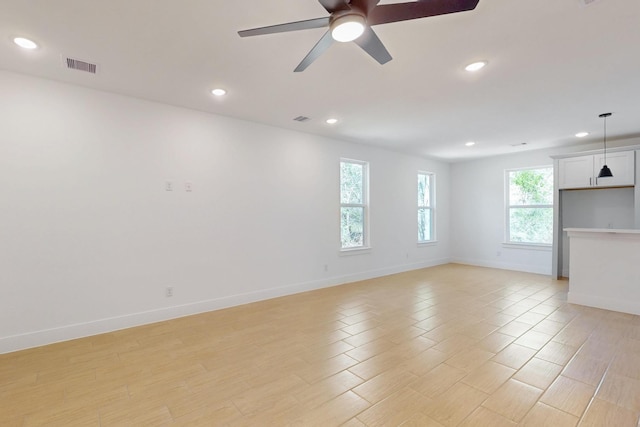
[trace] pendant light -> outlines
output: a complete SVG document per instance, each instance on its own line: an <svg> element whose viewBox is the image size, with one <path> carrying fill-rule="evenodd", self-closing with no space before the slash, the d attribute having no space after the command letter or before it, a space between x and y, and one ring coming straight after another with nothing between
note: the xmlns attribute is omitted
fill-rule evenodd
<svg viewBox="0 0 640 427"><path fill-rule="evenodd" d="M599 173L598 178L608 177L612 177L613 175L611 171L607 165L606 158L606 119L612 115L612 113L604 113L599 115L599 117L604 119L604 164L602 168Z"/></svg>

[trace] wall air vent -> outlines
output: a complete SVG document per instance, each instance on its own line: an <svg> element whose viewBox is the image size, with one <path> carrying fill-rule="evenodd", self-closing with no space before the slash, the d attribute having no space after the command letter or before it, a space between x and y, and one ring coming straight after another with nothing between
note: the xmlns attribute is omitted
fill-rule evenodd
<svg viewBox="0 0 640 427"><path fill-rule="evenodd" d="M306 122L310 120L310 118L305 116L299 116L292 119L295 121L302 122Z"/></svg>
<svg viewBox="0 0 640 427"><path fill-rule="evenodd" d="M97 65L92 63L67 57L63 59L67 68L70 69L96 74L97 72Z"/></svg>

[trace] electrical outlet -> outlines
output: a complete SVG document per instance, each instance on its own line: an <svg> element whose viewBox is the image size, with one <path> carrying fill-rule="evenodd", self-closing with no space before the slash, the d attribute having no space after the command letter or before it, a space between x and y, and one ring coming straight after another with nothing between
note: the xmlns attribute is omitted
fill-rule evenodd
<svg viewBox="0 0 640 427"><path fill-rule="evenodd" d="M185 191L188 192L192 192L193 190L193 186L191 182L185 182Z"/></svg>
<svg viewBox="0 0 640 427"><path fill-rule="evenodd" d="M172 297L173 295L173 287L166 287L165 292L165 296L168 297Z"/></svg>
<svg viewBox="0 0 640 427"><path fill-rule="evenodd" d="M173 191L173 185L172 181L166 181L165 184L165 191Z"/></svg>

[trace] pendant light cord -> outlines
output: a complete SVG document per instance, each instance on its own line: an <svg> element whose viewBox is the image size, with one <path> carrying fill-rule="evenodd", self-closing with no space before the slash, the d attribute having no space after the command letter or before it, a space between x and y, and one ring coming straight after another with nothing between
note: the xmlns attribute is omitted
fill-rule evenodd
<svg viewBox="0 0 640 427"><path fill-rule="evenodd" d="M606 166L606 152L607 132L607 118L613 114L611 113L603 113L599 115L599 117L604 119L604 163Z"/></svg>
<svg viewBox="0 0 640 427"><path fill-rule="evenodd" d="M607 116L605 116L604 119L604 162L605 166L607 164L606 155L606 146L607 138L606 140L607 130L606 124L607 122Z"/></svg>

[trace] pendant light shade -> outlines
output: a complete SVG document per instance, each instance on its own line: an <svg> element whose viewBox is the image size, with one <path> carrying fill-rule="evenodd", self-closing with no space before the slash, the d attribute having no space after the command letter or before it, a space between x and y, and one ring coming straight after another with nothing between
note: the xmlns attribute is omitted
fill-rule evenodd
<svg viewBox="0 0 640 427"><path fill-rule="evenodd" d="M604 164L602 168L599 173L598 178L608 177L612 177L613 176L612 172L608 166L607 167L606 154L606 123L607 117L611 117L612 113L604 113L599 115L599 117L604 119Z"/></svg>
<svg viewBox="0 0 640 427"><path fill-rule="evenodd" d="M598 178L609 177L613 177L613 175L610 169L607 165L603 165L603 166L599 173Z"/></svg>

